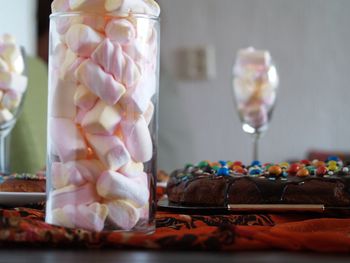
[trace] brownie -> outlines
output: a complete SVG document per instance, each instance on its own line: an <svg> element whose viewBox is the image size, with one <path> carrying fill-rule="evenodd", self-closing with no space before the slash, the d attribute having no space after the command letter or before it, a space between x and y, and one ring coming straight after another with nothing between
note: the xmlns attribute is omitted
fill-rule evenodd
<svg viewBox="0 0 350 263"><path fill-rule="evenodd" d="M350 207L350 167L346 165L339 159L334 157L324 162L308 161L303 161L293 164L283 163L279 165L267 164L263 165L255 161L250 166L245 166L239 162L229 162L221 161L217 163L202 162L197 165L186 165L184 169L179 169L171 173L167 186L167 192L168 198L171 203L183 206L218 207L225 207L229 204L321 204L330 207Z"/></svg>

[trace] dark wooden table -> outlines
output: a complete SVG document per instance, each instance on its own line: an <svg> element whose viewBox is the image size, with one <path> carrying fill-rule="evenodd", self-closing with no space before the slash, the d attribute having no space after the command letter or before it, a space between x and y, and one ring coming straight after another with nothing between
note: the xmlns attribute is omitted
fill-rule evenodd
<svg viewBox="0 0 350 263"><path fill-rule="evenodd" d="M300 254L286 253L282 252L226 253L180 252L158 252L136 251L99 250L39 250L17 249L2 249L0 252L0 263L34 262L37 263L45 262L50 263L59 263L74 262L81 263L94 262L98 263L102 262L129 263L133 262L152 263L183 263L187 262L214 263L252 263L256 262L263 263L304 263L308 262L315 263L350 263L350 255L340 255Z"/></svg>

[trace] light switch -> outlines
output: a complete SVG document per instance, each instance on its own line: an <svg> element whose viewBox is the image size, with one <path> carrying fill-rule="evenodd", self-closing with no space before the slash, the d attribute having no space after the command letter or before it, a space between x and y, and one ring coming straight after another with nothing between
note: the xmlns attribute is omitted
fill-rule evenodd
<svg viewBox="0 0 350 263"><path fill-rule="evenodd" d="M178 55L179 55L178 60L178 69L180 78L186 80L207 80L215 78L216 74L216 67L215 48L211 46L199 46L193 47L183 48L179 50Z"/></svg>

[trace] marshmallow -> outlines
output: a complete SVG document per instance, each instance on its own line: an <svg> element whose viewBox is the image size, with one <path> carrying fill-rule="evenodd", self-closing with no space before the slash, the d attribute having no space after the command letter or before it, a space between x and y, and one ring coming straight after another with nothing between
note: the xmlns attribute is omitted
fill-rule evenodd
<svg viewBox="0 0 350 263"><path fill-rule="evenodd" d="M86 158L87 154L87 147L85 143L84 139L77 127L72 120L68 119L60 118L50 118L50 122L49 124L50 130L50 134L52 145L51 145L53 152L57 153L61 161L65 162L72 161L78 159L82 159Z"/></svg>
<svg viewBox="0 0 350 263"><path fill-rule="evenodd" d="M85 184L86 182L85 178L82 175L75 162L71 162L65 163L54 162L51 166L51 172L52 184L55 189L57 189L62 188L66 186L71 185L79 186Z"/></svg>
<svg viewBox="0 0 350 263"><path fill-rule="evenodd" d="M28 80L25 76L10 72L0 72L0 88L4 89L5 90L14 90L21 93L24 93L27 87L27 84Z"/></svg>
<svg viewBox="0 0 350 263"><path fill-rule="evenodd" d="M96 232L102 231L104 227L104 223L107 217L108 213L108 208L105 204L93 203L89 206L83 205L76 206L68 205L62 208L56 209L52 211L52 217L49 221L51 224L58 225L70 228L81 228L92 231L98 231Z"/></svg>
<svg viewBox="0 0 350 263"><path fill-rule="evenodd" d="M66 55L67 50L67 46L65 44L61 43L60 43L53 49L53 53L52 55L54 59L53 59L49 61L53 63L51 64L53 67L53 68L57 69L61 68L64 62Z"/></svg>
<svg viewBox="0 0 350 263"><path fill-rule="evenodd" d="M143 1L137 0L128 0L123 2L119 9L119 12L124 13L149 14L147 15L155 16L159 16L160 14L160 9L158 4L153 0L141 0ZM106 4L106 10L109 10L110 6L107 6L107 2ZM109 2L113 3L113 0L106 1ZM111 5L112 6L115 8L115 6Z"/></svg>
<svg viewBox="0 0 350 263"><path fill-rule="evenodd" d="M83 85L79 85L76 90L74 96L74 102L76 106L85 111L87 111L89 110L95 105L98 98L96 95L91 92Z"/></svg>
<svg viewBox="0 0 350 263"><path fill-rule="evenodd" d="M50 116L52 117L63 118L74 119L76 112L76 107L74 103L74 95L76 91L76 85L73 81L68 81L57 78L52 80L55 82L52 86L52 94L50 94L51 100L50 99L51 107Z"/></svg>
<svg viewBox="0 0 350 263"><path fill-rule="evenodd" d="M65 12L70 10L69 1L67 0L54 0L51 5L51 8L53 13L58 12Z"/></svg>
<svg viewBox="0 0 350 263"><path fill-rule="evenodd" d="M65 39L67 44L70 49L78 55L84 57L89 57L98 45L103 39L103 35L102 35L90 27L86 25L80 24L75 24L70 27L66 34Z"/></svg>
<svg viewBox="0 0 350 263"><path fill-rule="evenodd" d="M128 150L133 160L137 162L146 162L152 159L153 149L152 139L149 131L148 126L143 116L139 116L136 120L122 120L121 124L123 135L126 147Z"/></svg>
<svg viewBox="0 0 350 263"><path fill-rule="evenodd" d="M105 169L101 162L99 160L93 159L91 160L82 160L76 161L76 166L77 168L85 179L88 181L95 184L98 178L102 173Z"/></svg>
<svg viewBox="0 0 350 263"><path fill-rule="evenodd" d="M126 176L131 178L139 176L144 170L144 166L142 162L137 163L131 160L130 162L129 162L118 170L118 172Z"/></svg>
<svg viewBox="0 0 350 263"><path fill-rule="evenodd" d="M5 43L1 45L0 52L0 57L5 61L6 61L11 71L18 74L22 74L24 70L24 61L21 52L20 48L15 44L13 43Z"/></svg>
<svg viewBox="0 0 350 263"><path fill-rule="evenodd" d="M76 24L84 24L90 27L99 32L104 32L104 30L106 23L104 17L92 15L88 15L84 16L74 16L60 17L60 18L56 20L56 29L59 34L62 35L66 34L66 33L70 27Z"/></svg>
<svg viewBox="0 0 350 263"><path fill-rule="evenodd" d="M86 134L87 139L96 153L101 162L105 165L111 170L117 170L124 165L130 161L130 156L122 141L115 136L104 136L98 135Z"/></svg>
<svg viewBox="0 0 350 263"><path fill-rule="evenodd" d="M140 71L138 67L130 57L125 53L123 51L121 47L118 43L112 43L109 39L105 39L96 49L93 53L91 57L93 61L103 67L105 71L113 75L116 80L124 84L128 88L132 86L138 82L140 78Z"/></svg>
<svg viewBox="0 0 350 263"><path fill-rule="evenodd" d="M9 121L11 121L14 117L13 115L8 109L4 108L5 109L0 109L0 124L3 124Z"/></svg>
<svg viewBox="0 0 350 263"><path fill-rule="evenodd" d="M73 11L98 12L104 12L105 10L104 4L105 0L69 0L69 3L70 7ZM122 1L120 0L116 1L118 2Z"/></svg>
<svg viewBox="0 0 350 263"><path fill-rule="evenodd" d="M134 26L129 20L125 19L113 19L107 24L105 29L106 33L106 36L112 41L118 42L119 44L124 45L122 44L127 44L134 40L136 36L136 32Z"/></svg>
<svg viewBox="0 0 350 263"><path fill-rule="evenodd" d="M120 111L117 106L110 106L105 103L100 99L95 106L91 110L87 112L82 121L82 126L85 132L92 133L90 134L112 135L115 130L117 125L121 120L121 116Z"/></svg>
<svg viewBox="0 0 350 263"><path fill-rule="evenodd" d="M140 214L139 209L135 208L132 204L124 200L114 200L116 201L111 201L106 204L109 210L108 219L111 222L116 226L122 229L123 230L131 230L138 223L140 216Z"/></svg>
<svg viewBox="0 0 350 263"><path fill-rule="evenodd" d="M123 107L129 110L135 111L142 114L148 109L151 99L154 95L156 91L157 87L156 78L156 74L147 71L142 74L141 79L137 85L128 89L127 90L121 101Z"/></svg>
<svg viewBox="0 0 350 263"><path fill-rule="evenodd" d="M69 49L67 49L64 55L65 55L61 65L58 65L59 71L59 75L61 79L72 81L76 81L76 78L74 73L75 71L80 65L84 60L84 59L77 56L74 52Z"/></svg>
<svg viewBox="0 0 350 263"><path fill-rule="evenodd" d="M89 59L81 64L76 71L77 79L91 91L108 104L112 105L116 104L125 92L125 89L123 85L115 80L112 76L103 71L101 67L97 65Z"/></svg>
<svg viewBox="0 0 350 263"><path fill-rule="evenodd" d="M0 59L0 71L9 71L10 70L8 65L5 60L4 61L1 57Z"/></svg>
<svg viewBox="0 0 350 263"><path fill-rule="evenodd" d="M86 184L79 187L72 185L56 190L52 191L49 200L50 205L51 209L62 208L67 205L86 205L94 203L100 199L96 192L96 187L92 184Z"/></svg>
<svg viewBox="0 0 350 263"><path fill-rule="evenodd" d="M77 110L77 114L74 120L76 124L80 124L81 126L82 121L84 118L87 112L88 111L78 108Z"/></svg>
<svg viewBox="0 0 350 263"><path fill-rule="evenodd" d="M4 107L10 110L14 110L19 107L22 98L22 94L14 90L9 90L3 95L1 103Z"/></svg>
<svg viewBox="0 0 350 263"><path fill-rule="evenodd" d="M144 173L136 178L129 178L117 172L111 171L104 171L97 181L96 188L99 195L107 199L120 199L127 200L132 203L135 207L139 208L144 206L148 201L149 197L149 193L147 181L147 175Z"/></svg>
<svg viewBox="0 0 350 263"><path fill-rule="evenodd" d="M118 10L120 8L124 1L122 0L105 0L105 2L104 6L106 11L111 12Z"/></svg>
<svg viewBox="0 0 350 263"><path fill-rule="evenodd" d="M154 106L152 102L150 102L148 107L147 109L143 115L143 117L144 117L147 124L148 126L153 118L154 112L155 109Z"/></svg>

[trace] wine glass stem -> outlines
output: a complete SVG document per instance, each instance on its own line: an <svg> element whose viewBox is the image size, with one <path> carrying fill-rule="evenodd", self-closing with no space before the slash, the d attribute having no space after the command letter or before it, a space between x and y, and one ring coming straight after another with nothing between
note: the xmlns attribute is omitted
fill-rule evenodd
<svg viewBox="0 0 350 263"><path fill-rule="evenodd" d="M2 132L0 134L0 173L5 174L9 173L9 164L10 144L10 134Z"/></svg>
<svg viewBox="0 0 350 263"><path fill-rule="evenodd" d="M258 146L260 135L259 133L255 133L253 136L253 160L259 160L258 150Z"/></svg>

